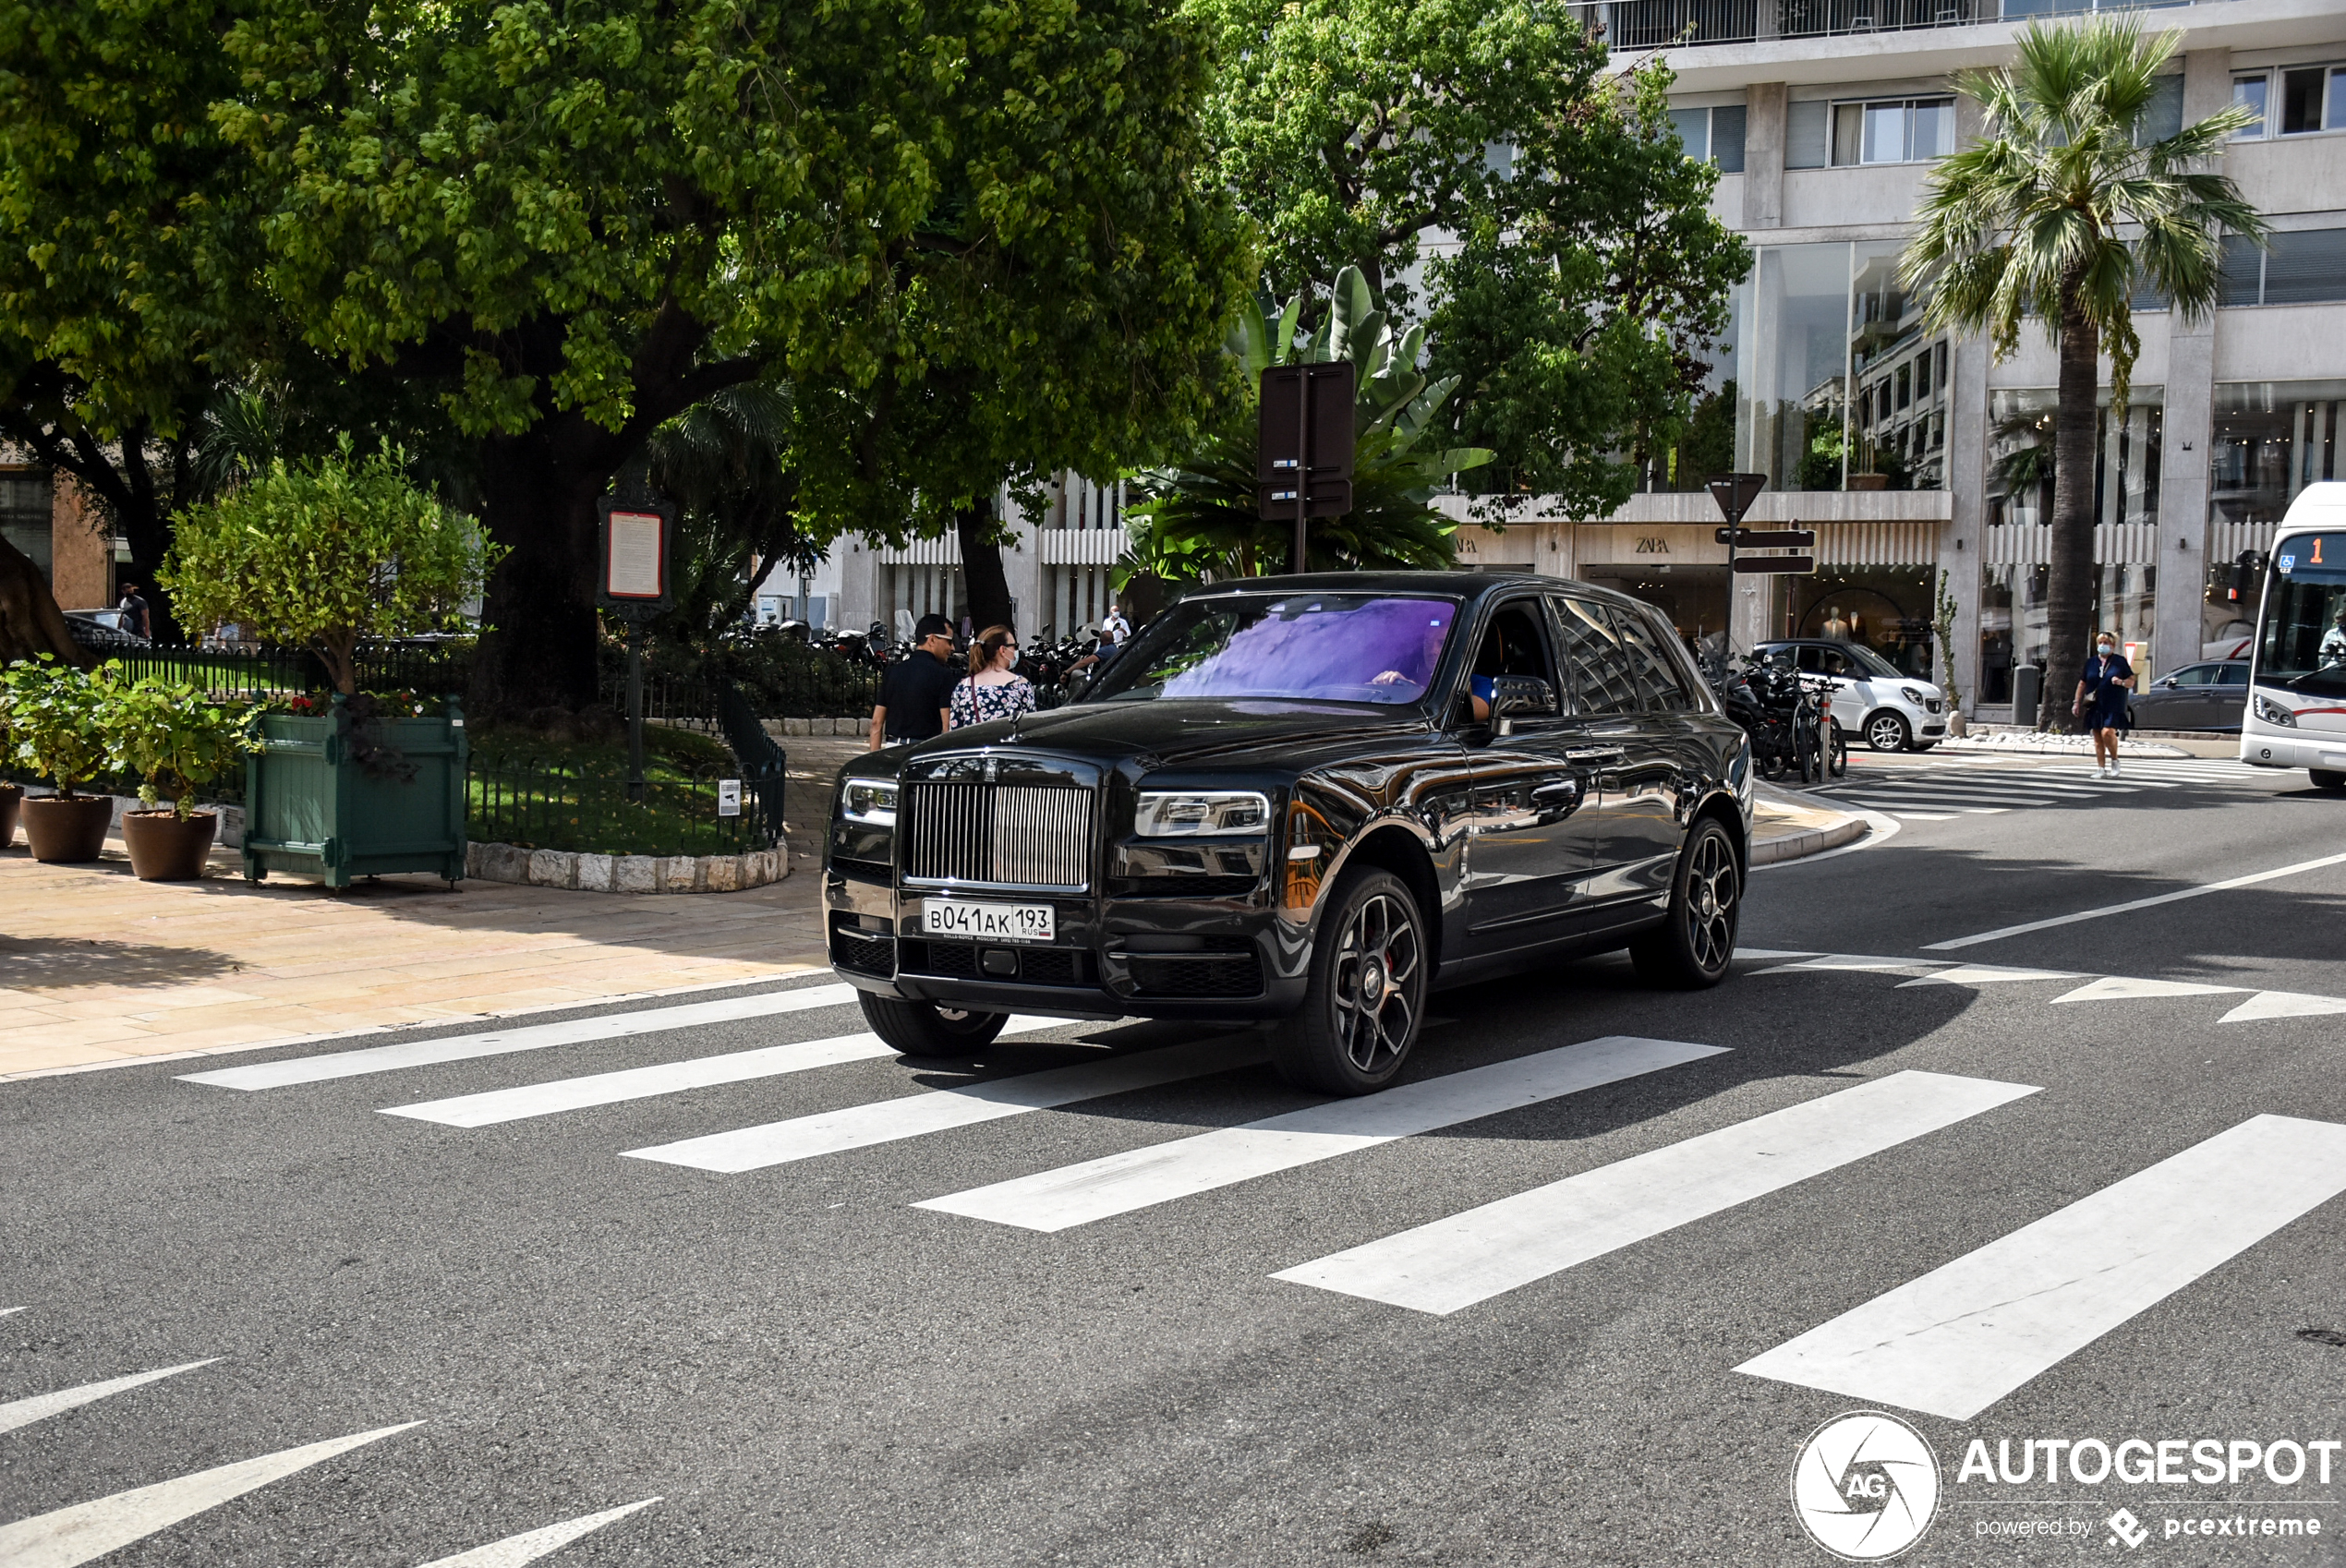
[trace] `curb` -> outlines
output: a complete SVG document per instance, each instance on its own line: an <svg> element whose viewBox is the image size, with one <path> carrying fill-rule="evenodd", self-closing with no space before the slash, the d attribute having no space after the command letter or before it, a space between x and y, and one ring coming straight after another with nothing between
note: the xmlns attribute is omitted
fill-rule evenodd
<svg viewBox="0 0 2346 1568"><path fill-rule="evenodd" d="M1848 817L1829 826L1801 830L1752 843L1749 852L1749 862L1756 867L1794 861L1849 844L1865 836L1870 826L1863 818Z"/></svg>
<svg viewBox="0 0 2346 1568"><path fill-rule="evenodd" d="M465 874L478 880L573 890L629 894L733 893L782 881L790 873L786 850L780 849L729 855L655 857L628 856L525 849L512 844L468 842Z"/></svg>

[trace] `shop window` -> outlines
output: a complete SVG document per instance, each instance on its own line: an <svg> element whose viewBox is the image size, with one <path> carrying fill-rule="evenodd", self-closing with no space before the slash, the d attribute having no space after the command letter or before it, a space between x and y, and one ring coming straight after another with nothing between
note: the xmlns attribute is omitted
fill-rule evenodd
<svg viewBox="0 0 2346 1568"><path fill-rule="evenodd" d="M2122 525L2158 522L2163 426L2163 387L2136 385L2123 420L2114 419L2110 389L2102 389L2097 424L2095 512L2097 524ZM2019 525L2049 522L2052 489L2052 467L2049 457L2057 400L2050 389L1995 391L1990 399L1987 493L2007 499L2009 520Z"/></svg>
<svg viewBox="0 0 2346 1568"><path fill-rule="evenodd" d="M1927 162L1946 156L1954 151L1954 109L1953 97L1835 103L1832 107L1832 163L1836 166Z"/></svg>
<svg viewBox="0 0 2346 1568"><path fill-rule="evenodd" d="M2278 523L2292 499L2308 484L2345 478L2340 468L2340 418L2346 414L2346 379L2316 381L2219 383L2215 387L2210 481L2210 522L2250 525Z"/></svg>

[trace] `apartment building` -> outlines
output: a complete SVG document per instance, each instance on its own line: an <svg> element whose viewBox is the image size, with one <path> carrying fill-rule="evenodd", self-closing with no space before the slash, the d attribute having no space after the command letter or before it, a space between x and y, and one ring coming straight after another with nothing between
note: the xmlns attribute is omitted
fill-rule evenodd
<svg viewBox="0 0 2346 1568"><path fill-rule="evenodd" d="M1907 669L1953 673L1976 717L2008 719L2045 660L2050 474L2026 451L2048 438L2057 364L2049 337L2033 331L2000 363L1982 339L1924 332L1920 300L1899 288L1894 265L1933 163L1979 133L1976 107L1953 90L1953 72L2008 62L2018 29L2055 9L2035 0L1621 0L1583 7L1609 33L1624 67L1660 50L1676 73L1672 115L1687 150L1723 171L1713 208L1756 253L1709 386L1733 407L1735 466L1772 476L1754 519L1812 525L1820 536L1816 576L1728 580L1715 510L1689 474L1602 518L1573 518L1536 504L1505 531L1462 530L1462 561L1548 571L1612 584L1664 607L1688 637L1711 636L1730 622L1737 644L1843 623ZM2222 303L2211 319L2187 323L2152 298L2137 304L2142 350L2122 416L2104 391L2097 461L2098 616L2156 671L2236 644L2246 628L2231 570L2241 553L2264 549L2291 498L2306 484L2340 476L2338 423L2346 394L2346 12L2331 0L2200 0L2144 9L2145 25L2183 34L2148 130L2169 130L2238 101L2258 110L2259 123L2230 145L2221 165L2275 229L2269 248L2229 241ZM1941 597L1953 602L1953 647L1937 648Z"/></svg>
<svg viewBox="0 0 2346 1568"><path fill-rule="evenodd" d="M48 580L61 609L108 608L116 602L117 568L128 560L127 543L113 538L99 508L70 480L38 464L6 460L12 455L0 451L0 537L30 559Z"/></svg>

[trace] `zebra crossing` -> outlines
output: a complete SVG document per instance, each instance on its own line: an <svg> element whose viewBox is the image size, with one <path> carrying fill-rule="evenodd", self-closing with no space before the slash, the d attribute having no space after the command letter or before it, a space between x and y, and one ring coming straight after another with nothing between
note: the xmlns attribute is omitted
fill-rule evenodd
<svg viewBox="0 0 2346 1568"><path fill-rule="evenodd" d="M274 1483L424 1424L418 1419L311 1442L178 1476L0 1525L0 1561L13 1568L76 1568ZM514 1535L422 1564L420 1568L521 1568L594 1531L662 1500L655 1497ZM215 1365L218 1357L122 1376L0 1403L0 1441L17 1430L129 1391ZM31 1309L15 1306L0 1316Z"/></svg>
<svg viewBox="0 0 2346 1568"><path fill-rule="evenodd" d="M1996 815L2020 810L2086 806L2112 800L2173 791L2239 789L2259 784L2269 787L2288 777L2232 759L2126 760L2116 778L2101 778L2085 763L2018 767L1989 762L1942 764L1927 767L1856 768L1852 777L1820 785L1808 791L1908 821L1927 822Z"/></svg>
<svg viewBox="0 0 2346 1568"><path fill-rule="evenodd" d="M2346 1190L2346 1126L2258 1114L1723 1370L1879 1403L1965 1419ZM1735 1224L1735 1212L1769 1195L1857 1176L1864 1164L1996 1113L2025 1128L2043 1086L1907 1068L1844 1087L1266 1273L1277 1285L1444 1319L1565 1275L1589 1262L1699 1224ZM1214 1192L1239 1203L1276 1200L1271 1177L1328 1165L1350 1183L1363 1152L1639 1079L1682 1076L1733 1054L1711 1043L1610 1035L1415 1080L1371 1096L1315 1104L913 1200L908 1207L999 1234L1074 1232L1119 1218L1144 1228L1094 1232L1098 1247L1144 1246L1149 1216ZM1145 1089L1179 1092L1264 1060L1265 1037L1256 1030L1132 1050L1086 1047L1091 1058L958 1087L915 1088L802 1116L645 1145L578 1136L579 1114L785 1075L814 1075L890 1054L869 1034L853 1033L379 1106L381 1115L466 1130L562 1117L567 1147L735 1177L791 1180L784 1167L912 1139L954 1139L1007 1117L1043 1115ZM780 1017L845 1004L849 987L822 983L750 997L187 1074L188 1084L268 1093L558 1046L658 1036L730 1007L729 1018ZM2083 1000L2129 1006L2237 994L2228 1024L2346 1012L2346 999L1903 957L1745 951L1758 976L1849 972L1907 986L1971 986L2047 1006ZM1098 1029L1046 1018L1013 1018L1008 1032L1024 1037ZM137 1377L176 1377L196 1363Z"/></svg>

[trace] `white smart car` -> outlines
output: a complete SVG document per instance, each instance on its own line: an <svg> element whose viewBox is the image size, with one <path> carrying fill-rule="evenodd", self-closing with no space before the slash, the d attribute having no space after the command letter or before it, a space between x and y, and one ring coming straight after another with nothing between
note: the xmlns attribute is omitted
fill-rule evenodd
<svg viewBox="0 0 2346 1568"><path fill-rule="evenodd" d="M1853 741L1861 737L1875 751L1927 751L1945 738L1949 703L1942 688L1926 680L1905 674L1873 650L1861 645L1830 639L1789 639L1759 645L1757 655L1781 662L1791 661L1804 674L1828 676L1835 685L1831 712L1837 730Z"/></svg>

